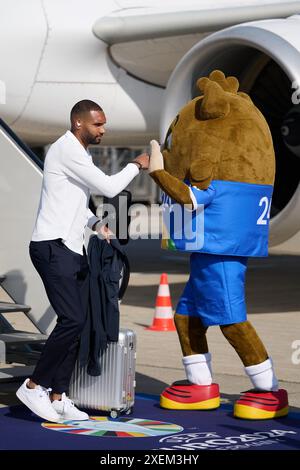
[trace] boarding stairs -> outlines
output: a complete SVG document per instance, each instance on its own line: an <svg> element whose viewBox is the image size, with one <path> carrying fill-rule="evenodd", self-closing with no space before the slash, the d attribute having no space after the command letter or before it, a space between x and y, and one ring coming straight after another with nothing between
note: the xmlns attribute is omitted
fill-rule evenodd
<svg viewBox="0 0 300 470"><path fill-rule="evenodd" d="M46 295L41 281L31 262L28 251L28 246L30 241L38 206L43 174L43 164L32 151L0 117L0 289L0 381L11 380L29 376L32 371L47 338L54 325L55 315Z"/></svg>
<svg viewBox="0 0 300 470"><path fill-rule="evenodd" d="M26 377L32 373L33 368L37 361L47 338L45 334L23 331L15 329L9 321L5 318L5 314L10 313L18 314L22 312L26 315L30 310L29 306L12 302L8 302L0 301L0 381L17 378ZM5 276L0 274L0 287L5 280Z"/></svg>

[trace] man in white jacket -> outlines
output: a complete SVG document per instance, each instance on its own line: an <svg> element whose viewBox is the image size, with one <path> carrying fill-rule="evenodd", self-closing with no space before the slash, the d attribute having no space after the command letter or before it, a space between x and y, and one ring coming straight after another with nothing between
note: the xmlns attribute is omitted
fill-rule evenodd
<svg viewBox="0 0 300 470"><path fill-rule="evenodd" d="M85 323L88 298L89 269L84 244L84 234L86 226L98 231L108 240L108 230L100 225L100 221L88 208L91 190L108 197L114 197L123 190L141 170L149 167L149 157L146 153L139 156L118 173L112 176L107 176L93 164L91 156L87 149L90 144L99 144L105 132L106 118L101 106L89 100L83 100L74 105L71 112L71 130L67 132L51 145L45 159L42 189L37 217L29 249L31 259L43 282L50 302L57 315L57 323L46 343L38 363L31 378L26 379L17 392L18 398L37 415L50 421L56 422L70 419L87 420L89 415L77 409L71 400L66 395L76 360L79 344L79 338Z"/></svg>

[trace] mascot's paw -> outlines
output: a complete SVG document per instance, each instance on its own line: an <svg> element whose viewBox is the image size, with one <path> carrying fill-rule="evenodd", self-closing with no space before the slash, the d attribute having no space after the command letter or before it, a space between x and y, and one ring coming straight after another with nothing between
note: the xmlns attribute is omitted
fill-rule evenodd
<svg viewBox="0 0 300 470"><path fill-rule="evenodd" d="M186 381L179 381L166 388L160 396L160 406L167 409L190 410L208 410L218 408L220 405L220 396L218 384L204 385L196 385Z"/></svg>
<svg viewBox="0 0 300 470"><path fill-rule="evenodd" d="M151 152L150 159L149 168L148 170L149 174L155 171L164 169L164 165L163 156L161 152L159 143L155 140L150 141L151 148Z"/></svg>
<svg viewBox="0 0 300 470"><path fill-rule="evenodd" d="M240 398L235 402L234 409L234 416L238 418L258 420L276 418L286 416L288 413L289 408L288 403L288 396L286 390L280 389L277 391L271 391L267 392L254 390L245 392L243 392Z"/></svg>

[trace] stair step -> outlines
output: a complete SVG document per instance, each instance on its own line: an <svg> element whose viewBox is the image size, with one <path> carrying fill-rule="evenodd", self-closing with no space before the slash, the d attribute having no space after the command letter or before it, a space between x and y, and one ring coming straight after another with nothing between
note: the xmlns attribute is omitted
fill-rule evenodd
<svg viewBox="0 0 300 470"><path fill-rule="evenodd" d="M15 331L15 332L8 333L4 333L0 334L0 340L4 341L6 343L18 343L20 342L27 343L39 341L46 341L48 338L48 336L43 334L37 333L32 333L19 331Z"/></svg>
<svg viewBox="0 0 300 470"><path fill-rule="evenodd" d="M0 302L0 313L21 312L27 313L30 311L31 307L26 305L13 303L9 302Z"/></svg>
<svg viewBox="0 0 300 470"><path fill-rule="evenodd" d="M6 278L6 276L4 275L0 275L0 285L3 283Z"/></svg>
<svg viewBox="0 0 300 470"><path fill-rule="evenodd" d="M26 332L15 330L14 331L0 334L0 362L8 364L17 363L19 364L30 365L36 364L40 357L40 355L43 349L48 336L43 334Z"/></svg>
<svg viewBox="0 0 300 470"><path fill-rule="evenodd" d="M3 364L3 366L0 362L0 381L7 381L15 379L26 378L31 376L33 372L34 368L34 366L15 366Z"/></svg>

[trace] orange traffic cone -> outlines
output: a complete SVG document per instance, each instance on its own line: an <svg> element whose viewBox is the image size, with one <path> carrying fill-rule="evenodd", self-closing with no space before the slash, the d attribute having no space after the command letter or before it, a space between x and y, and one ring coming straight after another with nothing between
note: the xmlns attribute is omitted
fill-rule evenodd
<svg viewBox="0 0 300 470"><path fill-rule="evenodd" d="M152 326L146 328L150 330L163 331L175 331L176 329L173 318L171 300L168 282L167 274L163 273L160 279L160 283L156 300L155 314Z"/></svg>

